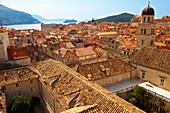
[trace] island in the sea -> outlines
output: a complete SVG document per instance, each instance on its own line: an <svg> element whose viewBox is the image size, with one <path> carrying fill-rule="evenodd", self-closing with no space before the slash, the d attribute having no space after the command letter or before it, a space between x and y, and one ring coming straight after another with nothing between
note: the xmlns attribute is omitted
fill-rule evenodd
<svg viewBox="0 0 170 113"><path fill-rule="evenodd" d="M77 20L71 19L69 20L65 20L64 23L77 23Z"/></svg>

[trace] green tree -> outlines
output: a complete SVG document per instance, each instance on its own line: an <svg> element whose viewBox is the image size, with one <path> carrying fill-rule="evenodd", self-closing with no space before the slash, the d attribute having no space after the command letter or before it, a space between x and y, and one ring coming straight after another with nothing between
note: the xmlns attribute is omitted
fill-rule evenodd
<svg viewBox="0 0 170 113"><path fill-rule="evenodd" d="M11 113L30 113L31 109L31 104L32 106L31 101L32 100L25 98L27 97L21 96L14 96L13 98L11 111L13 112Z"/></svg>
<svg viewBox="0 0 170 113"><path fill-rule="evenodd" d="M146 90L142 87L138 86L136 87L135 87L134 91L134 95L139 96L143 96L146 92Z"/></svg>
<svg viewBox="0 0 170 113"><path fill-rule="evenodd" d="M152 98L152 94L148 92L145 92L144 97L146 100L151 99Z"/></svg>
<svg viewBox="0 0 170 113"><path fill-rule="evenodd" d="M133 97L129 99L129 102L133 104L134 106L137 102L136 98L135 97L134 99Z"/></svg>
<svg viewBox="0 0 170 113"><path fill-rule="evenodd" d="M156 104L162 107L165 106L165 100L160 98L156 100Z"/></svg>

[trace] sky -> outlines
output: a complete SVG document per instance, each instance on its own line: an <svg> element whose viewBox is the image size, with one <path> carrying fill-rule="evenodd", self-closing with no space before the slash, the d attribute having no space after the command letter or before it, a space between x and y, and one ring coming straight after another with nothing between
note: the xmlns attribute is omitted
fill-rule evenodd
<svg viewBox="0 0 170 113"><path fill-rule="evenodd" d="M31 14L36 14L48 19L64 18L67 19L75 19L79 20L90 19L93 17L95 19L118 14L125 12L131 13L136 15L140 15L142 10L148 5L148 0L0 0L0 4L4 5L13 9L25 12ZM166 15L170 15L170 13L169 0L150 0L151 4L151 8L152 6L154 8L156 13L155 17L157 18L161 18L161 17Z"/></svg>

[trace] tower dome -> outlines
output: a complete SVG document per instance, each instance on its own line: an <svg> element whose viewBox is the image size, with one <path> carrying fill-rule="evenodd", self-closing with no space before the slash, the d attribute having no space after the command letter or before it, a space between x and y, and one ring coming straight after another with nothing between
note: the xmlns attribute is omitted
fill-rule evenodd
<svg viewBox="0 0 170 113"><path fill-rule="evenodd" d="M142 12L142 15L154 15L155 13L154 9L151 7L150 6L150 1L148 4L148 7L144 8Z"/></svg>

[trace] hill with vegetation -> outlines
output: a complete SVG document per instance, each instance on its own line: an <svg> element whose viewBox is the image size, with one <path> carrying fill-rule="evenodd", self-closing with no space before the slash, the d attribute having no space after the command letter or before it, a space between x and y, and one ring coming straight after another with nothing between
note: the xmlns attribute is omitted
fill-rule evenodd
<svg viewBox="0 0 170 113"><path fill-rule="evenodd" d="M70 20L65 20L64 23L77 23L77 20L72 19Z"/></svg>
<svg viewBox="0 0 170 113"><path fill-rule="evenodd" d="M41 22L31 16L30 14L15 10L7 7L0 4L0 26L4 25L8 25L21 24L36 24Z"/></svg>
<svg viewBox="0 0 170 113"><path fill-rule="evenodd" d="M110 16L103 18L94 20L97 22L130 22L130 21L135 15L128 13L122 13L122 14Z"/></svg>

